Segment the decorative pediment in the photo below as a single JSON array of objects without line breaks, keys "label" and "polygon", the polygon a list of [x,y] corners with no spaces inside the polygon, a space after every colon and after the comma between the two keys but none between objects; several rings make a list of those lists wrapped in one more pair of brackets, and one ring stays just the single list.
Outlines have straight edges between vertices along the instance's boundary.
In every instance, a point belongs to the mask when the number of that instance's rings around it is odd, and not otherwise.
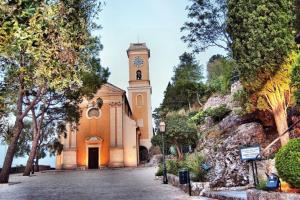
[{"label": "decorative pediment", "polygon": [[89,136],[91,137],[87,137],[85,140],[86,142],[91,143],[102,143],[103,139],[101,137],[95,136]]},{"label": "decorative pediment", "polygon": [[104,84],[103,84],[99,90],[98,89],[97,95],[101,96],[101,94],[105,94],[118,95],[122,95],[126,92],[125,91],[118,87],[112,84],[108,83]]}]

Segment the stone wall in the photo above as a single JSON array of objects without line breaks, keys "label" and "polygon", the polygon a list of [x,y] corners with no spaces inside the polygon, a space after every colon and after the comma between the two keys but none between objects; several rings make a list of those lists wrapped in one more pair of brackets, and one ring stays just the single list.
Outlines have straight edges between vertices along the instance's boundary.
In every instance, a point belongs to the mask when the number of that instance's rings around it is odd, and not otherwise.
[{"label": "stone wall", "polygon": [[258,190],[252,189],[254,190],[248,190],[247,193],[247,200],[300,200],[300,194],[293,193],[275,192],[271,192]]},{"label": "stone wall", "polygon": [[[15,167],[11,167],[10,172],[12,174],[19,173],[23,173],[25,169],[25,166],[19,166]],[[47,165],[39,165],[39,171],[42,171],[51,170],[51,167]],[[35,164],[34,168],[35,166],[35,171],[37,171],[37,167]],[[3,168],[0,168],[0,173],[2,169]]]},{"label": "stone wall", "polygon": [[[191,190],[192,196],[198,196],[203,194],[203,192],[210,190],[210,183],[208,182],[192,182],[191,180]],[[174,186],[179,188],[184,191],[184,192],[189,193],[189,185],[187,184],[180,184],[179,181],[179,177],[176,176],[171,174],[168,174],[168,182]]]}]

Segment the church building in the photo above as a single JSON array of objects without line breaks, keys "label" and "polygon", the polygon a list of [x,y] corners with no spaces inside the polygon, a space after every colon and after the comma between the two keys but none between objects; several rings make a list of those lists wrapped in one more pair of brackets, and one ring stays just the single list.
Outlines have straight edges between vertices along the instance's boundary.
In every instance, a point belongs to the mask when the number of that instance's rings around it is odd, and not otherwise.
[{"label": "church building", "polygon": [[128,97],[125,91],[114,85],[107,83],[102,86],[91,100],[84,99],[80,106],[82,112],[80,120],[78,124],[67,124],[67,133],[59,139],[63,145],[63,150],[61,154],[56,156],[56,169],[74,169],[78,168],[85,169],[93,169],[103,167],[135,167],[142,161],[148,160],[148,152],[151,145],[151,139],[153,135],[152,122],[151,99],[151,89],[149,73],[149,64],[150,52],[145,43],[132,43],[127,51],[129,63],[129,78]]}]

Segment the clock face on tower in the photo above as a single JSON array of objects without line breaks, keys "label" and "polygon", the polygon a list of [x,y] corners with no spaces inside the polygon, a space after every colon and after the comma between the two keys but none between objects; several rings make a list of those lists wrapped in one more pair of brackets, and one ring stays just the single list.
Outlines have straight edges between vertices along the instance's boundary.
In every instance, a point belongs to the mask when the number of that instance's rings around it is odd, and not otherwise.
[{"label": "clock face on tower", "polygon": [[135,57],[135,58],[133,62],[136,67],[141,67],[144,63],[144,61],[142,57],[139,56]]}]

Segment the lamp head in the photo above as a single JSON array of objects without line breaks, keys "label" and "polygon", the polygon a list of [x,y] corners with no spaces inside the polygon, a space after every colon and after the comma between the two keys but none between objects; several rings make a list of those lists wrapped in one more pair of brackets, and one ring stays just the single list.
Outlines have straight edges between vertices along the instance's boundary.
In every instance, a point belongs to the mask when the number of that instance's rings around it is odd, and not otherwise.
[{"label": "lamp head", "polygon": [[163,133],[165,132],[165,125],[166,127],[165,122],[161,121],[159,125],[160,132]]}]

